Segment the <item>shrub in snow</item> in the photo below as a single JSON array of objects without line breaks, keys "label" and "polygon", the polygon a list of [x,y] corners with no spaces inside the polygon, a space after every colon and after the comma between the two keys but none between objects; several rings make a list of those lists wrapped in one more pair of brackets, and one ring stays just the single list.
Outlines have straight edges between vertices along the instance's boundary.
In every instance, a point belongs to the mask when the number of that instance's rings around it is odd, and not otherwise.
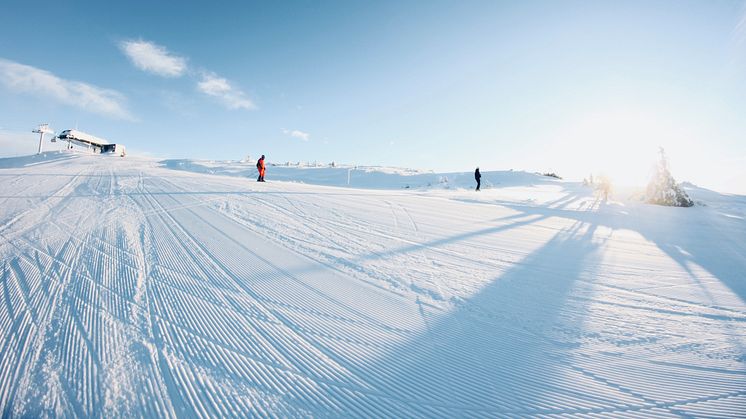
[{"label": "shrub in snow", "polygon": [[670,172],[666,156],[663,148],[660,148],[660,157],[646,191],[646,201],[652,204],[668,206],[689,207],[693,206],[693,202],[682,188],[675,181]]},{"label": "shrub in snow", "polygon": [[612,183],[610,178],[604,175],[599,175],[593,185],[598,193],[599,197],[603,197],[604,201],[608,201],[608,198],[612,191]]},{"label": "shrub in snow", "polygon": [[554,172],[547,172],[549,173],[545,173],[541,174],[544,176],[551,177],[558,179],[562,179],[562,177],[561,177]]}]

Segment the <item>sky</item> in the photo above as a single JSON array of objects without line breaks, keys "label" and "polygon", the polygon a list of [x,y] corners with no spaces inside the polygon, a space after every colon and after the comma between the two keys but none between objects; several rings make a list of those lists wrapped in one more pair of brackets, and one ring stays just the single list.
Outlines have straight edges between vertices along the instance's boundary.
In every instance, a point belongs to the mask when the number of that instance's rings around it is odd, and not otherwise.
[{"label": "sky", "polygon": [[0,29],[0,147],[28,142],[28,154],[36,151],[38,137],[29,131],[44,121],[57,131],[74,128],[126,145],[129,151],[167,158],[236,159],[264,154],[271,163],[310,161],[394,166],[447,171],[507,169],[552,172],[573,180],[603,173],[619,184],[645,184],[660,146],[666,150],[674,177],[724,192],[746,193],[746,1],[462,1],[144,2],[4,1]]}]

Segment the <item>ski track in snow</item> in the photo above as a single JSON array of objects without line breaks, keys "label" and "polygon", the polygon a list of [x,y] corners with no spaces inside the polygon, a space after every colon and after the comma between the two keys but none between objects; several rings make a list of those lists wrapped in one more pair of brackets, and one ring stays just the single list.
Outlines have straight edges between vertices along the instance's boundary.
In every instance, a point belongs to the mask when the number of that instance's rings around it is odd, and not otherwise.
[{"label": "ski track in snow", "polygon": [[168,170],[147,159],[81,155],[0,169],[0,278],[0,404],[3,416],[175,416],[540,417],[568,416],[655,417],[743,417],[746,410],[746,227],[743,218],[719,216],[716,208],[698,207],[688,210],[605,204],[572,187],[556,199],[536,204],[528,187],[519,201],[489,189],[476,202],[460,191],[360,190],[271,181],[261,185],[248,179]]}]

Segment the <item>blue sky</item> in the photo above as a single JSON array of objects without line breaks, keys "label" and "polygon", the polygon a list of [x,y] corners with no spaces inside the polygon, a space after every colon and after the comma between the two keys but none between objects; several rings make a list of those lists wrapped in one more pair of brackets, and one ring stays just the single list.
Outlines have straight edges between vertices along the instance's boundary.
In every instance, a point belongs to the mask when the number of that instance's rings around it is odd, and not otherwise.
[{"label": "blue sky", "polygon": [[156,156],[229,159],[266,154],[271,162],[312,161],[403,166],[437,170],[510,169],[554,171],[571,178],[604,172],[620,183],[643,183],[659,146],[666,147],[675,177],[721,190],[746,193],[746,84],[746,7],[742,1],[539,1],[251,2],[33,2],[12,0],[3,4],[4,25],[0,26],[0,134],[25,133],[41,121],[58,130],[74,127]]}]

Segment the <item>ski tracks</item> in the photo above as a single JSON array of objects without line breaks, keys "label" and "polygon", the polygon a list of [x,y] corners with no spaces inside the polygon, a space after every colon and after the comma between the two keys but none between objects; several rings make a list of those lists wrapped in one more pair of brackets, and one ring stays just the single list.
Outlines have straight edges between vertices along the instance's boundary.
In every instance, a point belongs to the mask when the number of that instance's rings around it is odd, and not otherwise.
[{"label": "ski tracks", "polygon": [[[266,346],[259,352],[271,354],[275,361],[267,366],[276,368],[281,365],[290,375],[294,383],[282,385],[284,397],[294,394],[296,408],[307,409],[311,406],[327,406],[322,410],[337,409],[341,400],[331,401],[329,391],[320,392],[319,385],[342,389],[351,387],[355,391],[364,390],[360,380],[356,379],[329,358],[330,353],[324,351],[305,337],[312,329],[299,327],[298,316],[314,318],[321,315],[330,321],[353,325],[363,325],[371,320],[356,319],[359,315],[350,313],[348,308],[317,294],[317,305],[299,301],[281,301],[288,298],[276,293],[277,286],[295,288],[299,285],[308,291],[300,291],[301,295],[307,294],[306,298],[313,297],[308,286],[294,278],[292,274],[271,273],[279,267],[261,258],[253,262],[255,273],[242,269],[223,257],[223,250],[232,247],[224,240],[211,244],[210,236],[220,234],[226,230],[211,226],[212,232],[198,240],[189,234],[188,241],[196,247],[199,253],[214,260],[221,276],[232,280],[240,293],[242,301],[249,297],[251,302],[259,307],[264,319],[250,319],[254,329],[244,332],[265,337]],[[269,276],[253,287],[248,287],[246,281],[256,277]],[[180,218],[201,208],[197,206],[190,206],[188,210],[175,212]],[[208,224],[217,220],[203,214],[194,220],[210,220]],[[323,306],[338,314],[323,314]],[[185,222],[173,222],[180,231]],[[256,254],[251,250],[245,257],[257,258]],[[269,384],[267,390],[274,388],[280,383]],[[236,346],[231,342],[225,342],[227,347]],[[171,217],[166,211],[160,215]],[[299,292],[289,292],[290,297]],[[264,284],[273,286],[266,289]],[[193,227],[195,223],[186,223]],[[244,253],[249,249],[243,248]]]},{"label": "ski tracks", "polygon": [[[641,278],[645,271],[622,270],[611,260],[596,260],[602,241],[577,239],[591,228],[584,224],[502,211],[492,225],[480,226],[487,217],[459,203],[433,207],[435,201],[394,193],[306,193],[302,186],[232,184],[221,178],[177,176],[142,166],[131,168],[122,160],[85,165],[70,165],[68,178],[34,208],[3,213],[0,276],[0,404],[4,416],[302,416],[414,417],[441,416],[737,416],[744,411],[746,378],[742,366],[742,308],[709,306],[625,284],[618,278]],[[555,268],[569,249],[585,262],[576,271]],[[540,293],[530,287],[534,278],[545,278]],[[561,244],[563,252],[555,255],[545,241]],[[523,228],[506,239],[500,231]],[[192,193],[197,181],[207,193]],[[678,278],[673,272],[665,279],[673,285]],[[217,186],[227,193],[210,193]]]}]

